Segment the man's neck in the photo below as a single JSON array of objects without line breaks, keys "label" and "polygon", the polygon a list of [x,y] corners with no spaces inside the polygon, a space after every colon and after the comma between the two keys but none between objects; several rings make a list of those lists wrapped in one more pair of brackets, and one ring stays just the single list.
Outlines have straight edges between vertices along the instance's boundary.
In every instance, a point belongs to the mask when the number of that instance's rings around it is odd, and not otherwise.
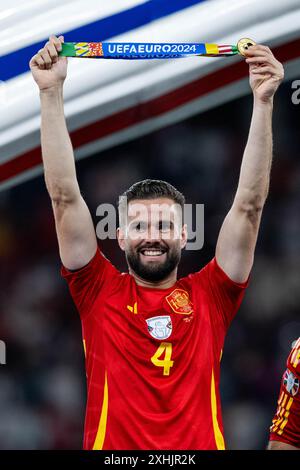
[{"label": "man's neck", "polygon": [[167,289],[171,287],[176,283],[177,279],[177,269],[172,272],[169,276],[162,280],[157,282],[148,281],[140,277],[133,271],[129,267],[129,273],[134,277],[135,281],[138,286],[156,289]]}]

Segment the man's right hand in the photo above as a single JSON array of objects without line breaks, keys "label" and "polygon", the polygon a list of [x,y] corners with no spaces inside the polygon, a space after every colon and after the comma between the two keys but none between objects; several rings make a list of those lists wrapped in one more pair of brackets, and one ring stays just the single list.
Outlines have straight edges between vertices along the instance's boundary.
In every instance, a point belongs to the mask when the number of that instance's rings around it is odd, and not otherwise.
[{"label": "man's right hand", "polygon": [[34,78],[41,91],[62,86],[67,74],[67,57],[58,57],[58,52],[61,51],[64,40],[63,36],[58,37],[54,36],[50,36],[49,40],[41,50],[37,54],[33,56],[29,64]]}]

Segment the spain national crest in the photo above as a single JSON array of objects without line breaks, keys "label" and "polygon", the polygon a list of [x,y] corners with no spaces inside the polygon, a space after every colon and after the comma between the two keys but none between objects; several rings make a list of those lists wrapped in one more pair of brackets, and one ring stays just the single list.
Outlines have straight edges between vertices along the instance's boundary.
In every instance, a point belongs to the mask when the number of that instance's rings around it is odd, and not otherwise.
[{"label": "spain national crest", "polygon": [[294,396],[298,393],[299,389],[299,379],[288,369],[284,372],[283,383],[288,393],[289,393],[293,396]]},{"label": "spain national crest", "polygon": [[170,306],[175,313],[186,315],[190,315],[193,311],[193,305],[191,301],[190,300],[188,292],[182,289],[176,289],[170,293],[166,298],[167,301]]},{"label": "spain national crest", "polygon": [[147,319],[146,320],[148,328],[148,330],[151,336],[156,339],[162,340],[166,339],[171,335],[172,331],[172,324],[171,317],[167,315],[168,316],[158,316]]}]

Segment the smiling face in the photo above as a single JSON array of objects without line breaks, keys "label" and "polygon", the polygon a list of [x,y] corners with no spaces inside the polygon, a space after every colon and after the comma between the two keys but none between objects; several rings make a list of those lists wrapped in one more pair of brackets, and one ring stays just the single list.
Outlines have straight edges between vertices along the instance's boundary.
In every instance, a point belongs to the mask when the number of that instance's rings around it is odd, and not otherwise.
[{"label": "smiling face", "polygon": [[135,200],[129,202],[128,209],[127,219],[118,231],[118,239],[121,249],[125,251],[126,258],[131,271],[144,280],[152,282],[158,282],[168,277],[171,273],[176,272],[181,256],[181,251],[186,244],[187,237],[186,232],[186,228],[182,223],[182,213],[181,206],[175,203],[172,199],[166,198]]}]

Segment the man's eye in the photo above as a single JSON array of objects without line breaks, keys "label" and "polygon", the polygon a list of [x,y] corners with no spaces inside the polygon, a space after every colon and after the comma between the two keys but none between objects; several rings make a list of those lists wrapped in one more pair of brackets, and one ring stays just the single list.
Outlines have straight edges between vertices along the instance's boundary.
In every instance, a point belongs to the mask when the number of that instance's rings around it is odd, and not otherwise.
[{"label": "man's eye", "polygon": [[140,222],[133,224],[132,228],[134,228],[132,229],[138,232],[145,231],[146,229],[146,224],[142,223],[143,222]]}]

